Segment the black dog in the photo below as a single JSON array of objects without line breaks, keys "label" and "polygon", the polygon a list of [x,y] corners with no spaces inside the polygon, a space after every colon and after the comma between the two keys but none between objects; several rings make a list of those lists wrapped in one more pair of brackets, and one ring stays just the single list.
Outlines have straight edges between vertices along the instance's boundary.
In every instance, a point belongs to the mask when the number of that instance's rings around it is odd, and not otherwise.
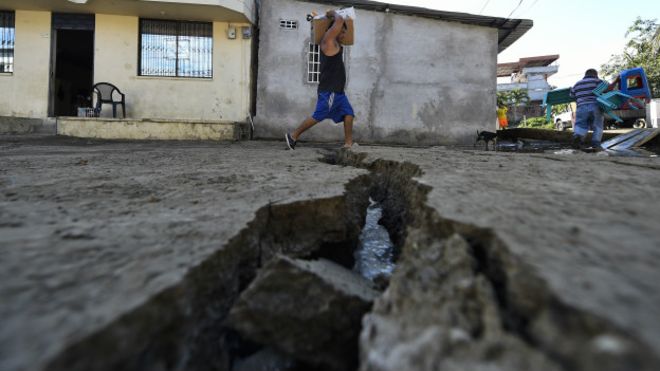
[{"label": "black dog", "polygon": [[485,150],[488,150],[488,142],[492,142],[496,143],[497,135],[498,134],[494,132],[484,131],[478,131],[477,129],[477,135],[475,140],[474,147],[480,142],[484,142],[485,146]]}]

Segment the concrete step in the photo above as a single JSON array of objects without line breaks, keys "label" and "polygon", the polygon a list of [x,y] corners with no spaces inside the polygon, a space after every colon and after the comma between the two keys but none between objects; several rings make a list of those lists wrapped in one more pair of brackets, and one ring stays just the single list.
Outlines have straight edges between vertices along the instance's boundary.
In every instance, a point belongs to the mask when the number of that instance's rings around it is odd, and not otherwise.
[{"label": "concrete step", "polygon": [[140,140],[214,140],[218,141],[231,140],[242,140],[250,138],[249,124],[240,122],[222,121],[187,120],[153,119],[124,119],[77,117],[57,117],[57,135],[85,138],[105,139]]},{"label": "concrete step", "polygon": [[0,116],[0,135],[4,135],[11,134],[9,135],[32,134],[47,134],[54,135],[56,132],[55,118],[45,118],[47,119],[33,118],[14,117],[6,116]]}]

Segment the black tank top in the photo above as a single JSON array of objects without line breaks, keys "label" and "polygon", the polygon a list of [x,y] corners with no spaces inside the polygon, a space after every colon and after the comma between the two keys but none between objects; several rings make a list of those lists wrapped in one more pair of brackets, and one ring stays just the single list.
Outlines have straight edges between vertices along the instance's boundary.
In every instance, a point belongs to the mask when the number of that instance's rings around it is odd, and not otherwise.
[{"label": "black tank top", "polygon": [[343,93],[346,82],[346,73],[343,58],[343,47],[340,47],[340,51],[334,56],[326,56],[321,50],[320,55],[320,82],[318,88],[318,92],[328,92]]}]

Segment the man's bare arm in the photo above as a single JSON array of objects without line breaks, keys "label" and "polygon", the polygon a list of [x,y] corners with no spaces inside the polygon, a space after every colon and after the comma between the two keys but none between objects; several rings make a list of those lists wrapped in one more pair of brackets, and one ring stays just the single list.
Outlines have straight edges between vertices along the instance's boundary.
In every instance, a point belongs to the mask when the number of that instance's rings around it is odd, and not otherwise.
[{"label": "man's bare arm", "polygon": [[341,16],[338,16],[333,10],[327,13],[327,17],[334,17],[334,21],[333,25],[325,34],[322,40],[321,45],[321,49],[326,56],[333,56],[337,54],[340,49],[338,44],[336,40],[338,36],[341,32],[345,21]]}]

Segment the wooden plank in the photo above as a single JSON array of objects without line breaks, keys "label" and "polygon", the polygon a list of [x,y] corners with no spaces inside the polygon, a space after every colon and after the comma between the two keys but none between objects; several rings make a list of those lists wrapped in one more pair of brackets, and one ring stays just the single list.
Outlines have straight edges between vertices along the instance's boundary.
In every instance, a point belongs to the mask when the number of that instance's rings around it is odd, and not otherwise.
[{"label": "wooden plank", "polygon": [[625,140],[614,146],[609,147],[609,149],[616,150],[620,150],[633,148],[641,146],[641,143],[645,143],[654,138],[658,134],[655,129],[645,130],[647,129],[638,129],[637,134]]},{"label": "wooden plank", "polygon": [[[561,131],[544,129],[526,128],[510,128],[512,129],[497,130],[498,140],[509,140],[514,141],[521,138],[528,139],[553,141],[560,143],[572,143],[573,133],[572,131]],[[609,140],[619,135],[618,133],[604,132],[603,139]]]},{"label": "wooden plank", "polygon": [[656,128],[657,129],[649,129],[653,131],[654,132],[639,142],[635,144],[635,147],[641,147],[645,145],[660,135],[660,129]]},{"label": "wooden plank", "polygon": [[602,143],[600,147],[607,149],[620,143],[625,141],[638,135],[644,129],[636,129],[624,134],[619,135]]}]

